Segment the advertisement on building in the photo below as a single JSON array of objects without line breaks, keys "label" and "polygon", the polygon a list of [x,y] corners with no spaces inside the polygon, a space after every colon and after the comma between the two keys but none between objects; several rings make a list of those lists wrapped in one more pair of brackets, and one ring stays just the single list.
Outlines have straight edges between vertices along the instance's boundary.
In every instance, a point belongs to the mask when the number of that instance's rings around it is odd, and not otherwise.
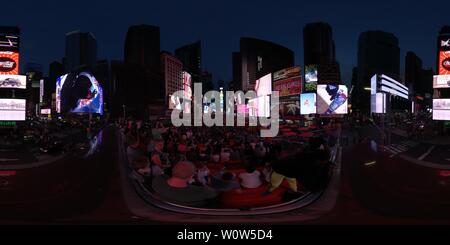
[{"label": "advertisement on building", "polygon": [[299,66],[295,66],[293,67],[287,68],[273,73],[273,81],[283,80],[286,79],[294,77],[300,77],[301,75],[301,67]]},{"label": "advertisement on building", "polygon": [[103,90],[99,83],[93,75],[87,72],[83,72],[79,73],[72,73],[61,76],[57,79],[56,90],[56,111],[59,113],[65,113],[69,112],[78,113],[94,113],[103,114]]},{"label": "advertisement on building", "polygon": [[439,58],[439,75],[450,75],[450,51],[440,51]]},{"label": "advertisement on building", "polygon": [[270,73],[266,75],[257,80],[256,81],[255,90],[258,96],[270,95],[272,92],[272,77],[271,73]]},{"label": "advertisement on building", "polygon": [[280,98],[280,114],[283,118],[290,117],[299,117],[300,115],[300,106],[299,95],[294,96],[284,97]]},{"label": "advertisement on building", "polygon": [[274,89],[275,91],[279,91],[279,97],[283,97],[301,94],[302,90],[301,84],[301,80],[300,76],[295,78],[291,78],[274,82]]},{"label": "advertisement on building", "polygon": [[0,75],[0,88],[9,88],[22,89],[26,89],[26,76],[18,75]]},{"label": "advertisement on building", "polygon": [[0,99],[0,121],[24,121],[25,119],[26,104],[26,100],[22,99]]},{"label": "advertisement on building", "polygon": [[183,81],[184,99],[188,100],[188,104],[185,104],[184,112],[187,113],[191,113],[191,107],[190,102],[192,98],[192,75],[187,72],[183,71]]},{"label": "advertisement on building", "polygon": [[433,99],[433,120],[450,120],[450,99]]},{"label": "advertisement on building", "polygon": [[0,51],[6,51],[19,52],[19,36],[11,34],[6,34],[2,33],[1,35],[0,33]]},{"label": "advertisement on building", "polygon": [[433,88],[450,88],[450,75],[434,75],[433,78]]},{"label": "advertisement on building", "polygon": [[18,75],[19,71],[19,54],[18,52],[8,51],[0,51],[0,76],[1,74],[12,75]]},{"label": "advertisement on building", "polygon": [[317,110],[316,101],[316,93],[304,93],[300,95],[300,113],[303,115],[315,114]]},{"label": "advertisement on building", "polygon": [[318,77],[318,69],[317,65],[306,65],[304,70],[305,72],[305,80],[304,91],[307,92],[316,91],[317,87]]},{"label": "advertisement on building", "polygon": [[317,113],[322,115],[343,114],[347,114],[348,110],[348,93],[346,85],[326,84],[328,85],[317,85]]}]

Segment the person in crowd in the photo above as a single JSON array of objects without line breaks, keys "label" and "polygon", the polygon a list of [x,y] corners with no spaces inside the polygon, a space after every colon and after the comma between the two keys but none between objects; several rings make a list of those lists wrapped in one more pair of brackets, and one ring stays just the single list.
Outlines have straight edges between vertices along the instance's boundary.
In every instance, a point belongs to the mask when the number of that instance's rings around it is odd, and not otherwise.
[{"label": "person in crowd", "polygon": [[222,172],[217,175],[218,176],[213,176],[211,179],[211,187],[215,189],[215,190],[219,192],[223,192],[230,191],[236,189],[240,189],[241,187],[239,183],[236,179],[236,178],[235,174],[228,172]]},{"label": "person in crowd", "polygon": [[262,182],[260,178],[261,174],[256,168],[254,165],[255,164],[247,163],[246,168],[246,172],[240,173],[239,176],[240,180],[241,178],[241,183],[242,187],[247,188],[255,188],[259,187],[262,183]]},{"label": "person in crowd", "polygon": [[206,186],[210,181],[209,174],[210,176],[210,171],[208,167],[203,163],[199,163],[197,171],[197,181],[203,185]]},{"label": "person in crowd", "polygon": [[155,191],[157,193],[168,200],[177,204],[197,207],[201,207],[207,205],[208,201],[215,198],[218,194],[212,189],[205,186],[195,186],[190,184],[193,180],[196,169],[193,163],[186,161],[182,161],[173,166],[171,178],[163,175],[162,175],[155,178],[152,183],[152,187]]}]

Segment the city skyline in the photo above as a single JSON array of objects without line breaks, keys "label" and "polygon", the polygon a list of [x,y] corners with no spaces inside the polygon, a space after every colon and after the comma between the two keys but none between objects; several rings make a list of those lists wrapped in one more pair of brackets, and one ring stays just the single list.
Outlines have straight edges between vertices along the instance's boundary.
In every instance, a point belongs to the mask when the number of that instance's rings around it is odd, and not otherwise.
[{"label": "city skyline", "polygon": [[[168,8],[167,3],[150,3],[130,4],[120,7],[103,2],[90,3],[80,0],[78,5],[60,8],[68,13],[83,11],[83,18],[70,18],[71,14],[58,16],[61,21],[54,21],[55,15],[50,13],[56,12],[53,5],[46,1],[38,4],[26,1],[20,6],[13,2],[11,8],[27,12],[26,16],[11,15],[14,11],[7,12],[4,25],[18,26],[22,29],[21,58],[22,64],[29,62],[41,63],[44,67],[44,72],[48,73],[48,64],[56,60],[60,61],[64,54],[64,34],[74,30],[93,33],[98,41],[98,59],[123,60],[123,49],[127,30],[130,25],[146,24],[159,26],[161,31],[161,49],[173,52],[176,48],[198,40],[202,41],[202,58],[203,68],[211,72],[215,81],[221,79],[227,82],[232,79],[230,54],[239,48],[239,37],[247,36],[270,41],[292,49],[295,53],[295,65],[303,65],[303,50],[302,30],[305,24],[320,21],[329,23],[332,28],[336,46],[336,59],[341,64],[342,81],[349,84],[351,77],[351,70],[357,63],[357,43],[360,33],[369,30],[381,30],[389,32],[397,36],[399,40],[402,78],[404,73],[404,59],[407,51],[414,51],[423,61],[424,67],[435,69],[436,54],[435,53],[437,33],[445,23],[443,9],[435,8],[433,4],[408,4],[408,9],[401,13],[397,11],[405,2],[395,2],[379,1],[372,3],[353,3],[349,2],[339,3],[310,3],[306,5],[302,3],[287,2],[279,14],[274,14],[274,4],[270,4],[265,1],[258,3],[258,11],[249,11],[253,3],[213,3],[201,2],[196,4],[180,2],[175,6]],[[349,19],[353,19],[351,27],[347,26]],[[311,13],[321,11],[320,17]],[[196,8],[200,3],[203,8]],[[426,15],[433,10],[433,15]],[[36,17],[42,21],[36,22]],[[170,9],[173,13],[166,12]],[[245,10],[245,14],[239,14]],[[172,18],[178,15],[182,17]],[[129,15],[123,13],[134,13]]]}]

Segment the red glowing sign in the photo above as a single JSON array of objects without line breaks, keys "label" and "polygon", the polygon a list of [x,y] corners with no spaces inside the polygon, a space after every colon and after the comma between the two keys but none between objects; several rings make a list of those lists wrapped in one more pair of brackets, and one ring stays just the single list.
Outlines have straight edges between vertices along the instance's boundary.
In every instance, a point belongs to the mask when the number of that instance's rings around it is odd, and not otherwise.
[{"label": "red glowing sign", "polygon": [[15,52],[7,51],[0,51],[0,74],[11,75],[18,75],[19,71],[19,53]]},{"label": "red glowing sign", "polygon": [[439,67],[439,75],[449,75],[450,73],[450,51],[442,51],[440,52]]}]

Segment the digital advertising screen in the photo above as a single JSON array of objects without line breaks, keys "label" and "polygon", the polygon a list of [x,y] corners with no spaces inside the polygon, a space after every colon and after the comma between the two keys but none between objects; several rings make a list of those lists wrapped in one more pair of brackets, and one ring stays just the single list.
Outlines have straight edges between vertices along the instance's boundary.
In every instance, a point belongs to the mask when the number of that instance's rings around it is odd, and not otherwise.
[{"label": "digital advertising screen", "polygon": [[24,99],[0,99],[0,121],[23,121],[25,120],[26,110],[26,100]]},{"label": "digital advertising screen", "polygon": [[1,34],[0,35],[0,50],[2,51],[6,51],[19,52],[19,40],[20,40],[18,35],[9,34],[5,34],[3,33]]},{"label": "digital advertising screen", "polygon": [[26,76],[18,75],[0,75],[0,88],[9,88],[22,89],[26,89]]},{"label": "digital advertising screen", "polygon": [[439,75],[450,75],[450,51],[440,51],[439,60]]},{"label": "digital advertising screen", "polygon": [[59,113],[65,113],[69,112],[78,113],[94,113],[103,114],[103,90],[99,83],[93,75],[87,72],[83,72],[79,73],[70,73],[62,76],[57,79],[56,90],[56,111]]},{"label": "digital advertising screen", "polygon": [[280,116],[281,114],[283,118],[284,117],[300,116],[300,106],[299,95],[296,96],[280,98]]},{"label": "digital advertising screen", "polygon": [[255,90],[258,96],[270,95],[272,92],[272,77],[271,73],[270,73],[266,75],[257,80],[256,81]]},{"label": "digital advertising screen", "polygon": [[279,97],[283,97],[301,94],[302,90],[302,86],[301,77],[295,77],[293,78],[292,78],[281,80],[274,82],[274,91],[279,91]]},{"label": "digital advertising screen", "polygon": [[433,120],[450,120],[450,99],[433,99]]},{"label": "digital advertising screen", "polygon": [[1,74],[12,75],[18,75],[19,71],[19,54],[18,52],[8,51],[0,51],[0,76]]},{"label": "digital advertising screen", "polygon": [[51,109],[41,109],[41,113],[39,114],[43,115],[47,115],[51,114]]},{"label": "digital advertising screen", "polygon": [[305,71],[305,82],[304,91],[316,91],[317,87],[318,77],[318,69],[317,65],[306,65],[305,68],[304,73]]},{"label": "digital advertising screen", "polygon": [[317,110],[316,101],[316,93],[302,93],[304,94],[300,94],[300,113],[303,115],[315,114]]},{"label": "digital advertising screen", "polygon": [[273,81],[276,81],[294,77],[300,77],[301,75],[301,67],[299,66],[295,66],[293,67],[287,68],[273,73]]},{"label": "digital advertising screen", "polygon": [[371,112],[374,113],[386,113],[386,94],[384,93],[376,93],[371,95]]},{"label": "digital advertising screen", "polygon": [[450,88],[450,75],[434,75],[433,78],[433,88]]},{"label": "digital advertising screen", "polygon": [[328,85],[317,85],[317,113],[323,115],[344,114],[348,114],[348,93],[346,85],[326,84]]}]

